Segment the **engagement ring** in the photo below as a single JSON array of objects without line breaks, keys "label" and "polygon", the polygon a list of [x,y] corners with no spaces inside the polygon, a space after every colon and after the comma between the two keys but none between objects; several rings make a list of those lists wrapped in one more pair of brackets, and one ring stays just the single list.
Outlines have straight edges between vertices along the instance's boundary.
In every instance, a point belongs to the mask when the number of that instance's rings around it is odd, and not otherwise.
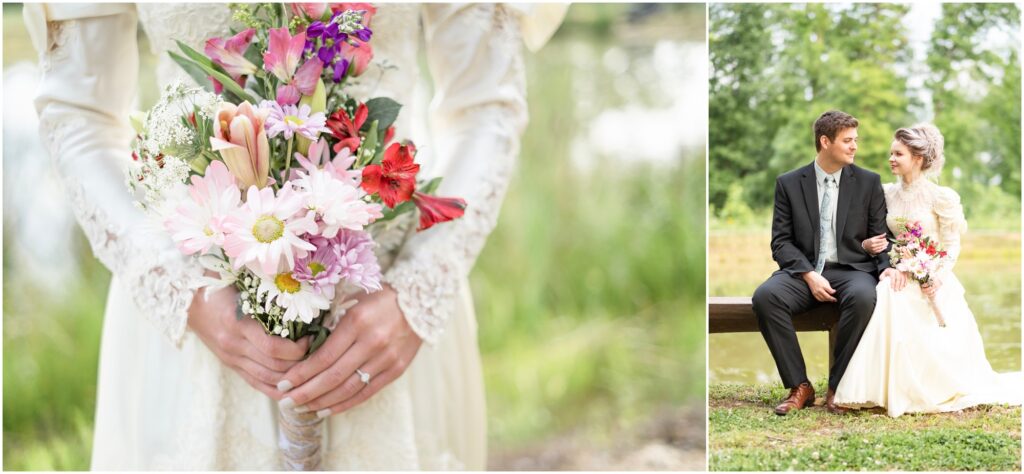
[{"label": "engagement ring", "polygon": [[360,379],[363,383],[368,385],[370,381],[370,375],[367,373],[359,369],[356,369],[356,373],[359,375]]}]

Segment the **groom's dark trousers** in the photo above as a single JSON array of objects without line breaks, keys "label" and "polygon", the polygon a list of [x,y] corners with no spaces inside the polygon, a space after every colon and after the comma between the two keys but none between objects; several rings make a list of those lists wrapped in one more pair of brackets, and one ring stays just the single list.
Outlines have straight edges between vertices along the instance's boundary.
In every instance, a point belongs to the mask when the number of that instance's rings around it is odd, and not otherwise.
[{"label": "groom's dark trousers", "polygon": [[[801,275],[814,270],[820,241],[819,208],[815,170],[812,164],[779,176],[776,181],[771,243],[773,258],[780,268],[755,291],[752,299],[760,330],[769,348],[786,388],[792,388],[808,380],[804,361],[792,320],[793,315],[804,312],[820,304],[812,294]],[[888,232],[886,224],[886,206],[880,178],[877,174],[849,164],[843,169],[839,184],[836,213],[836,228],[837,262],[826,264],[822,274],[835,291],[834,297],[838,302],[840,316],[833,356],[834,362],[829,374],[829,388],[835,389],[841,379],[873,312],[879,273],[890,265],[886,251],[873,258],[860,245],[867,238]]]}]

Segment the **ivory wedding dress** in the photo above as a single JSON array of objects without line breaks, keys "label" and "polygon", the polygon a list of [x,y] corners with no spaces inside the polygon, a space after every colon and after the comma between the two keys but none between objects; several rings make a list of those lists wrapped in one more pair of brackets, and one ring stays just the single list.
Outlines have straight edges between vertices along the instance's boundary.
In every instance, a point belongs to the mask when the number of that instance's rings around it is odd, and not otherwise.
[{"label": "ivory wedding dress", "polygon": [[[37,4],[25,6],[26,23],[40,55],[42,78],[36,102],[42,136],[97,258],[113,272],[103,328],[92,461],[92,469],[166,469],[201,470],[278,468],[276,403],[251,387],[231,369],[224,366],[185,325],[192,294],[188,284],[201,270],[175,250],[166,234],[152,226],[133,205],[123,180],[132,132],[127,122],[137,92],[137,23],[141,23],[157,56],[156,75],[161,85],[188,78],[167,56],[177,38],[200,51],[207,38],[228,35],[231,16],[226,4]],[[328,419],[325,428],[323,469],[484,469],[486,461],[485,408],[473,305],[466,278],[497,218],[527,119],[520,41],[537,48],[557,28],[564,10],[544,7],[529,10],[500,5],[380,5],[372,21],[374,64],[350,89],[355,97],[388,96],[405,105],[395,135],[416,141],[424,177],[444,176],[439,194],[461,196],[470,204],[464,218],[415,234],[413,217],[399,223],[378,243],[386,280],[397,290],[400,306],[413,329],[427,342],[405,374],[361,406]],[[423,46],[435,90],[427,115],[417,58]]]},{"label": "ivory wedding dress", "polygon": [[[985,355],[983,342],[974,317],[964,297],[964,289],[954,274],[951,263],[938,274],[942,283],[934,299],[948,325],[940,327],[919,284],[911,280],[901,291],[892,290],[889,280],[878,282],[875,310],[836,392],[835,403],[850,407],[884,406],[890,416],[897,417],[905,413],[920,412],[928,413],[954,411],[981,404],[1005,404],[1020,405],[1024,394],[1024,376],[1020,372],[999,374],[992,369]],[[909,185],[899,182],[884,186],[888,210],[887,224],[895,234],[899,217],[921,222],[924,234],[935,237],[941,242],[955,263],[961,249],[960,235],[968,229],[959,197],[955,191],[920,177]]]}]

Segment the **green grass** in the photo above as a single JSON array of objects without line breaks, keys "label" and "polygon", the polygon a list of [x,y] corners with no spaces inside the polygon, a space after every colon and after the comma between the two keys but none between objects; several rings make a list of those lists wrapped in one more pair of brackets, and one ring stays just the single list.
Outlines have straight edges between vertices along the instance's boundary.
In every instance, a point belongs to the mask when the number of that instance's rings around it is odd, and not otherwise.
[{"label": "green grass", "polygon": [[891,470],[914,471],[986,470],[993,471],[1019,471],[1021,467],[1021,407],[984,406],[953,413],[908,415],[893,419],[876,409],[855,411],[845,416],[830,415],[819,406],[794,412],[784,417],[777,416],[770,409],[788,393],[781,385],[712,384],[709,388],[709,467],[715,471],[814,471]]}]

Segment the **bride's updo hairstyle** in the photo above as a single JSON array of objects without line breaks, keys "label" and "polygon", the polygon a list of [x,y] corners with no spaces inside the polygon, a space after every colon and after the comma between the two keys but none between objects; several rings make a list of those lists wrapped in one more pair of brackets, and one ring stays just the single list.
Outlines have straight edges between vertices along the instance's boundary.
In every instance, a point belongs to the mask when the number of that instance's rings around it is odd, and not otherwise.
[{"label": "bride's updo hairstyle", "polygon": [[944,164],[944,138],[938,128],[931,124],[925,123],[908,128],[900,128],[895,132],[894,139],[907,147],[912,155],[922,157],[922,172],[929,177],[938,177]]}]

